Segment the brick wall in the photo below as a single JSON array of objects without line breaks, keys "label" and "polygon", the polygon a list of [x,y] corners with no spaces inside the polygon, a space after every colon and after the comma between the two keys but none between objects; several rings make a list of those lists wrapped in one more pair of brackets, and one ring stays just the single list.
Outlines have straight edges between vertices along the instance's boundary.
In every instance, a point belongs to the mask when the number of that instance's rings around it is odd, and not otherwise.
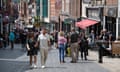
[{"label": "brick wall", "polygon": [[112,6],[110,5],[114,6],[117,6],[118,2],[118,0],[106,0],[106,5],[108,6]]},{"label": "brick wall", "polygon": [[50,17],[56,16],[55,15],[55,0],[50,0]]},{"label": "brick wall", "polygon": [[71,0],[70,5],[70,13],[72,17],[73,15],[73,18],[77,18],[81,16],[80,13],[81,15],[80,11],[81,13],[80,9],[81,7],[80,6],[81,0]]},{"label": "brick wall", "polygon": [[8,14],[8,15],[12,15],[13,13],[11,4],[11,0],[7,0],[6,3],[6,10]]}]

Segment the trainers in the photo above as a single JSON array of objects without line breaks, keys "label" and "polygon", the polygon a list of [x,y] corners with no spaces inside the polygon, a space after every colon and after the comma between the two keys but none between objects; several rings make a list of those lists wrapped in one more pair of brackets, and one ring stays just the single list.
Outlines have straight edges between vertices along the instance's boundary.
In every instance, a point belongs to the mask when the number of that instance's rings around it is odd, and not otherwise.
[{"label": "trainers", "polygon": [[76,61],[71,61],[71,63],[76,63]]},{"label": "trainers", "polygon": [[43,69],[46,67],[43,65],[42,68]]},{"label": "trainers", "polygon": [[38,67],[34,64],[34,66],[32,67],[36,68]]}]

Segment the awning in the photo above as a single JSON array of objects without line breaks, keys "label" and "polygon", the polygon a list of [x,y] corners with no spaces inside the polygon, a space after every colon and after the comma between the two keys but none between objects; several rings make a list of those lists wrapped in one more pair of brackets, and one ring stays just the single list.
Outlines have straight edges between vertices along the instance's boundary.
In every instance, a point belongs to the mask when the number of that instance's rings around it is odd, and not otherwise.
[{"label": "awning", "polygon": [[98,21],[87,19],[83,20],[79,22],[76,22],[75,26],[78,27],[82,28],[83,29],[84,29],[90,26],[98,23]]}]

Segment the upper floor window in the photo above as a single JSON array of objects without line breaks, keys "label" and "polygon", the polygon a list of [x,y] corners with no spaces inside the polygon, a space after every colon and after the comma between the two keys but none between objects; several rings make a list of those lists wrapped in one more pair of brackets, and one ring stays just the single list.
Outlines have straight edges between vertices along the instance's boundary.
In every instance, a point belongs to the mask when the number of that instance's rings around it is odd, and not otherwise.
[{"label": "upper floor window", "polygon": [[88,3],[88,4],[93,0],[83,0],[83,3]]},{"label": "upper floor window", "polygon": [[105,0],[92,0],[91,2],[92,6],[101,6],[105,5]]}]

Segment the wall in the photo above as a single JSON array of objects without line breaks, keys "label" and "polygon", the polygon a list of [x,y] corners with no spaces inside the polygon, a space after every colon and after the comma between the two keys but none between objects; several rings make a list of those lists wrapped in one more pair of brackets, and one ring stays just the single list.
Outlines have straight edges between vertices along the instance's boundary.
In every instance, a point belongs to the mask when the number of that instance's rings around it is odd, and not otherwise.
[{"label": "wall", "polygon": [[86,7],[88,7],[88,4],[82,2],[82,17],[86,17],[84,18],[88,17],[86,15]]},{"label": "wall", "polygon": [[50,0],[50,18],[55,17],[55,0]]},{"label": "wall", "polygon": [[106,5],[109,6],[117,6],[118,2],[118,0],[106,0]]}]

